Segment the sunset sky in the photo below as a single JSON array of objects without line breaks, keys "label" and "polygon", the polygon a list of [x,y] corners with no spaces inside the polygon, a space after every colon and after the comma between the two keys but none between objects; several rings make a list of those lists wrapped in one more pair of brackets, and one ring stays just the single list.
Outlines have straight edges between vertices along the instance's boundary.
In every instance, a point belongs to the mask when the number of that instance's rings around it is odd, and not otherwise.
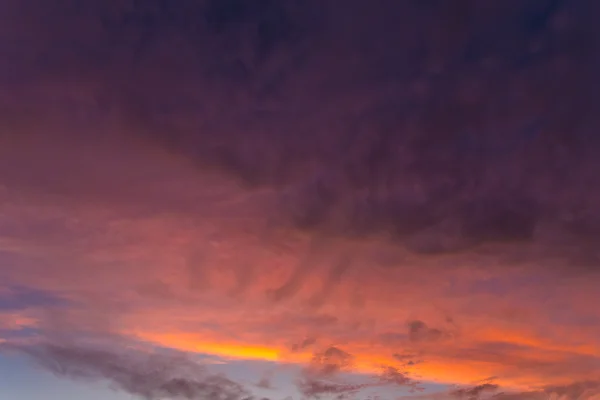
[{"label": "sunset sky", "polygon": [[585,0],[0,0],[0,400],[397,400],[600,400],[600,1]]}]

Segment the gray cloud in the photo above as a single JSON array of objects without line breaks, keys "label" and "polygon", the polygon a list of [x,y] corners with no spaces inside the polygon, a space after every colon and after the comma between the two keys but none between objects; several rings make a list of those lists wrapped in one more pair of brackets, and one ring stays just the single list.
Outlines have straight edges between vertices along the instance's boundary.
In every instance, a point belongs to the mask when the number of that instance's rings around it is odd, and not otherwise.
[{"label": "gray cloud", "polygon": [[502,392],[491,396],[495,400],[532,400],[545,399],[576,400],[586,400],[596,398],[600,393],[600,383],[597,381],[583,381],[559,386],[549,386],[535,390],[520,392]]},{"label": "gray cloud", "polygon": [[380,388],[384,386],[396,386],[409,388],[413,391],[420,388],[419,383],[406,372],[402,372],[391,366],[383,366],[380,373],[373,376],[367,375],[367,381],[359,383],[351,383],[347,381],[347,377],[343,373],[352,372],[354,356],[349,353],[334,346],[332,346],[314,354],[312,361],[304,371],[301,377],[297,382],[297,388],[305,396],[311,398],[320,398],[324,396],[334,396],[339,399],[346,398],[353,398],[359,395],[363,389],[369,389]]},{"label": "gray cloud", "polygon": [[482,381],[475,385],[469,386],[462,386],[456,389],[440,393],[434,395],[426,394],[421,395],[411,398],[420,398],[424,399],[429,398],[453,398],[474,400],[483,399],[506,400],[539,400],[546,399],[569,400],[582,400],[595,399],[600,393],[600,384],[597,380],[579,381],[561,385],[551,385],[534,388],[524,391],[518,391],[506,389],[492,382],[497,377],[493,377]]},{"label": "gray cloud", "polygon": [[413,388],[417,388],[418,382],[414,381],[407,373],[402,373],[396,368],[387,366],[383,370],[383,371],[379,377],[380,381],[385,384],[390,384],[400,386],[408,386]]},{"label": "gray cloud", "polygon": [[476,386],[471,387],[467,388],[460,388],[453,391],[452,395],[460,399],[474,400],[478,400],[482,394],[490,393],[494,393],[498,390],[499,386],[495,384],[487,382],[488,383],[483,383]]},{"label": "gray cloud", "polygon": [[249,400],[253,398],[250,392],[240,385],[223,376],[209,373],[202,365],[181,354],[151,352],[147,350],[124,347],[120,349],[112,344],[108,346],[66,344],[45,342],[33,345],[21,345],[12,348],[31,357],[36,363],[58,376],[87,381],[107,380],[119,389],[149,400],[168,399],[194,400],[199,399],[228,400]]},{"label": "gray cloud", "polygon": [[331,346],[323,350],[316,352],[313,356],[308,371],[312,374],[323,376],[330,376],[338,373],[342,371],[346,371],[353,367],[354,359],[353,355],[335,346]]},{"label": "gray cloud", "polygon": [[[357,394],[363,389],[371,385],[367,383],[363,384],[350,383],[338,380],[340,373],[345,372],[350,372],[354,361],[354,356],[347,352],[334,346],[330,346],[322,350],[315,352],[310,363],[303,371],[302,375],[296,382],[296,386],[301,393],[308,398],[314,398],[319,399],[324,396],[334,396],[338,399],[343,399],[351,397]],[[337,382],[331,379],[335,377],[338,378]]]},{"label": "gray cloud", "polygon": [[330,382],[316,379],[305,378],[300,380],[297,385],[300,392],[305,396],[309,398],[315,398],[319,399],[323,396],[335,396],[336,399],[344,399],[356,394],[369,385]]}]

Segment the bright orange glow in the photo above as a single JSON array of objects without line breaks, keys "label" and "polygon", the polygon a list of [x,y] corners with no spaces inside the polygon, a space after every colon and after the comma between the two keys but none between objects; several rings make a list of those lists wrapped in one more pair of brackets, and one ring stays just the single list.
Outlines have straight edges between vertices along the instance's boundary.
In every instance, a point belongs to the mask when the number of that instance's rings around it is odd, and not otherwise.
[{"label": "bright orange glow", "polygon": [[[224,343],[205,341],[196,335],[176,333],[166,334],[137,332],[133,335],[142,340],[162,346],[185,351],[217,356],[229,359],[272,361],[304,365],[312,359],[312,353],[308,352],[292,353],[289,349],[256,345],[249,345],[241,343]],[[468,384],[494,376],[505,369],[502,364],[482,361],[466,361],[459,363],[449,359],[432,359],[427,362],[413,367],[408,367],[412,374],[422,380],[439,383]],[[401,371],[406,371],[407,367],[403,367],[397,360],[384,353],[355,351],[351,346],[343,348],[356,358],[351,371],[366,374],[377,374],[386,366],[395,366]],[[523,390],[530,386],[543,382],[542,376],[528,375],[518,378],[504,379],[500,378],[495,381],[510,389]]]},{"label": "bright orange glow", "polygon": [[158,344],[163,346],[185,351],[214,355],[225,358],[255,360],[278,361],[280,357],[280,350],[265,347],[231,343],[225,343],[205,342],[200,340],[192,334],[158,334],[136,333],[133,335],[142,340]]}]

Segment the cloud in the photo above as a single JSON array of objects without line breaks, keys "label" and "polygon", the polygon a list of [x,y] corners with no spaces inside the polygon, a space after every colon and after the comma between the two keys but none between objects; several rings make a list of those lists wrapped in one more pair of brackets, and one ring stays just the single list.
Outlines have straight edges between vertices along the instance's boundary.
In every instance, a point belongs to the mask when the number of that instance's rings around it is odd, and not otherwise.
[{"label": "cloud", "polygon": [[384,368],[379,378],[381,382],[387,384],[391,384],[399,386],[406,386],[416,388],[418,383],[415,381],[405,373],[400,372],[397,368],[387,366],[389,367]]},{"label": "cloud", "polygon": [[301,393],[308,397],[320,398],[321,396],[334,395],[338,398],[345,398],[364,395],[364,389],[369,389],[372,393],[376,393],[376,390],[388,386],[409,388],[411,392],[422,389],[417,381],[393,367],[383,367],[382,372],[374,376],[369,376],[367,381],[359,383],[351,383],[339,377],[336,381],[326,378],[331,378],[331,374],[326,374],[320,377],[309,376],[307,375],[298,380],[297,385]]},{"label": "cloud", "polygon": [[[356,394],[361,390],[369,386],[369,384],[359,384],[340,381],[340,374],[344,372],[350,372],[354,361],[354,356],[349,353],[334,346],[330,346],[325,349],[314,353],[311,360],[296,383],[298,389],[305,397],[318,399],[324,396],[335,396],[336,398],[343,399]],[[338,382],[332,379],[338,377]]]},{"label": "cloud", "polygon": [[358,395],[365,389],[377,389],[385,386],[404,387],[409,388],[413,391],[419,389],[418,382],[408,375],[391,366],[384,366],[379,373],[366,375],[367,379],[359,383],[351,381],[349,373],[355,372],[355,357],[351,354],[334,346],[332,346],[314,354],[311,361],[297,382],[297,386],[300,392],[308,397],[319,398],[326,395],[335,395],[338,399],[351,397]]},{"label": "cloud", "polygon": [[573,400],[596,400],[600,394],[600,385],[598,381],[582,381],[563,385],[551,386],[547,386],[541,389],[521,392],[506,392],[495,394],[492,398],[499,400],[535,400],[540,399]]},{"label": "cloud", "polygon": [[[574,226],[596,224],[589,215],[598,186],[583,184],[593,167],[595,142],[584,127],[595,106],[588,98],[594,80],[591,51],[577,51],[567,45],[579,37],[573,23],[559,29],[561,18],[582,20],[586,7],[566,5],[538,9],[527,5],[500,7],[465,1],[449,14],[442,5],[365,5],[355,1],[343,13],[327,2],[268,2],[258,7],[231,0],[223,6],[213,2],[188,2],[185,6],[103,7],[102,30],[88,45],[114,53],[115,70],[144,71],[129,78],[126,92],[112,92],[106,95],[144,137],[192,160],[201,173],[216,169],[253,187],[270,188],[281,194],[271,215],[279,223],[314,233],[367,237],[390,234],[397,242],[418,255],[479,256],[478,248],[499,256],[510,252],[537,263],[547,259],[576,261],[576,256],[593,248],[594,236]],[[103,41],[124,33],[129,35],[122,51],[135,49],[134,63]],[[296,294],[299,277],[274,292],[274,299]],[[548,224],[561,239],[549,244],[543,238]],[[421,51],[405,37],[424,37]],[[164,57],[165,48],[178,48],[178,57]],[[113,72],[104,78],[106,86],[115,87]],[[564,137],[568,126],[578,126],[576,134]],[[597,32],[591,30],[587,33],[594,47]],[[162,84],[150,83],[159,70]],[[533,251],[535,245],[543,246],[552,252]],[[403,29],[388,29],[403,20]],[[182,82],[198,90],[182,90]],[[578,263],[598,264],[594,258]],[[315,105],[317,98],[331,106]],[[184,57],[188,63],[169,62]],[[146,90],[161,94],[148,97]],[[575,178],[564,180],[565,171]],[[588,244],[575,238],[584,235]],[[183,104],[169,104],[176,98]]]},{"label": "cloud", "polygon": [[[309,347],[304,338],[319,337],[319,343],[344,343],[344,350],[331,346],[309,362],[309,368],[334,376],[354,366],[367,370],[393,364],[403,382],[403,369],[422,360],[396,351],[407,346],[428,348],[419,372],[429,379],[465,383],[491,374],[521,384],[587,378],[598,366],[597,282],[599,237],[598,126],[598,33],[595,1],[538,3],[462,1],[454,8],[440,2],[346,1],[343,9],[333,1],[181,1],[87,1],[78,5],[30,0],[1,2],[0,13],[0,120],[0,263],[0,280],[27,287],[4,307],[41,319],[41,333],[103,331],[152,338],[158,344],[195,352],[199,348],[228,356],[277,358],[294,341],[300,358]],[[73,298],[61,311],[67,324],[44,321],[53,298]],[[462,320],[460,334],[437,323],[440,306]],[[10,316],[4,325],[12,326],[20,316]],[[342,390],[322,383],[321,390]]]},{"label": "cloud", "polygon": [[333,264],[328,274],[324,280],[321,289],[312,296],[308,303],[312,306],[317,307],[323,305],[332,292],[343,277],[348,271],[351,266],[352,260],[352,255],[344,254],[340,257],[341,259]]},{"label": "cloud", "polygon": [[544,393],[559,400],[590,399],[594,399],[600,397],[600,381],[585,381],[583,382],[576,382],[569,385],[559,386],[548,386],[544,389]]},{"label": "cloud", "polygon": [[317,340],[315,337],[308,337],[304,339],[299,343],[293,344],[292,343],[291,350],[295,352],[305,350],[316,344]]},{"label": "cloud", "polygon": [[533,389],[524,391],[520,391],[508,388],[504,388],[488,381],[472,386],[464,386],[453,390],[434,393],[429,393],[412,396],[406,398],[419,399],[451,399],[455,398],[480,399],[509,400],[540,400],[544,399],[563,400],[593,400],[597,399],[600,392],[598,389],[598,381],[580,381],[561,385],[540,387]]},{"label": "cloud", "polygon": [[69,302],[61,296],[54,293],[38,289],[16,286],[8,286],[10,287],[0,288],[0,312],[15,311],[23,310],[30,307],[45,307],[66,306]]},{"label": "cloud", "polygon": [[323,350],[316,352],[313,356],[308,370],[310,373],[323,376],[330,376],[338,373],[342,371],[346,371],[353,367],[354,361],[354,356],[351,354],[335,346],[331,346]]},{"label": "cloud", "polygon": [[454,337],[450,332],[447,332],[437,328],[433,328],[428,326],[425,322],[418,320],[413,320],[408,323],[408,337],[411,342],[435,342],[447,339]]},{"label": "cloud", "polygon": [[[447,11],[442,5],[365,5],[355,0],[344,13],[323,2],[269,2],[257,7],[230,0],[225,6],[209,1],[190,2],[176,8],[157,2],[147,5],[89,2],[79,10],[42,7],[42,3],[30,0],[54,17],[40,22],[32,7],[14,6],[9,9],[21,26],[38,26],[39,34],[28,36],[35,54],[64,41],[68,29],[56,30],[56,36],[41,34],[59,26],[82,29],[77,42],[50,53],[51,73],[30,65],[23,86],[44,78],[61,87],[67,79],[60,67],[77,64],[78,75],[96,77],[99,84],[89,84],[90,97],[104,97],[136,134],[191,160],[201,175],[216,169],[251,184],[278,190],[281,195],[272,211],[274,221],[306,231],[354,237],[388,234],[408,250],[422,256],[441,255],[478,257],[481,246],[498,257],[513,251],[526,260],[543,262],[545,257],[575,263],[578,254],[593,252],[595,236],[579,226],[597,225],[590,212],[596,186],[582,183],[593,168],[594,142],[582,126],[569,142],[557,127],[589,117],[580,110],[595,106],[586,96],[594,79],[591,59],[566,45],[578,36],[573,24],[559,28],[553,20],[584,18],[586,7],[563,4],[547,8],[483,6],[465,0],[446,22]],[[501,38],[519,34],[527,44],[541,35],[543,52],[537,53],[524,45],[509,45]],[[521,92],[520,100],[501,117],[492,112]],[[298,279],[274,292],[275,299],[295,293]],[[404,38],[417,36],[424,38],[422,52]],[[98,54],[110,54],[108,65],[96,63]],[[560,239],[546,243],[548,225]],[[324,99],[331,107],[315,106],[314,98]],[[401,30],[388,29],[400,20],[406,21]],[[559,171],[568,171],[575,178],[564,181]],[[87,106],[92,114],[101,106],[92,101]],[[564,97],[583,106],[564,106]],[[578,263],[597,264],[595,256]],[[553,251],[533,251],[536,244]],[[124,90],[113,90],[122,82],[127,81]],[[518,26],[514,34],[503,27]],[[587,32],[593,43],[597,32]],[[13,60],[26,65],[30,60]],[[116,44],[115,37],[127,37]]]},{"label": "cloud", "polygon": [[498,391],[499,386],[492,383],[483,383],[473,387],[467,388],[463,388],[457,389],[452,392],[452,395],[460,399],[465,398],[469,400],[478,400],[482,394],[491,393]]},{"label": "cloud", "polygon": [[343,399],[349,396],[356,394],[367,386],[359,384],[338,383],[330,382],[308,378],[303,378],[298,383],[298,388],[303,395],[309,398],[315,398],[319,399],[323,396],[329,396],[334,395],[338,399]]},{"label": "cloud", "polygon": [[191,400],[198,399],[215,399],[232,400],[253,399],[252,395],[242,386],[223,376],[209,373],[204,366],[181,354],[173,354],[147,351],[149,349],[119,348],[113,345],[107,346],[50,343],[46,342],[12,348],[29,356],[42,367],[59,376],[87,381],[107,380],[119,389],[149,400],[166,398]]},{"label": "cloud", "polygon": [[268,377],[263,377],[257,382],[256,386],[263,389],[273,389],[271,382]]},{"label": "cloud", "polygon": [[286,299],[296,294],[300,290],[302,285],[305,281],[310,270],[315,268],[315,264],[319,261],[320,255],[321,257],[325,246],[326,240],[319,240],[319,238],[313,238],[310,243],[306,253],[299,261],[297,266],[293,270],[291,275],[284,284],[269,292],[269,294],[273,301],[278,302]]},{"label": "cloud", "polygon": [[401,353],[394,353],[392,356],[394,359],[402,363],[403,366],[413,366],[419,364],[423,362],[423,360],[419,358],[419,354],[415,353],[408,352],[405,352]]}]

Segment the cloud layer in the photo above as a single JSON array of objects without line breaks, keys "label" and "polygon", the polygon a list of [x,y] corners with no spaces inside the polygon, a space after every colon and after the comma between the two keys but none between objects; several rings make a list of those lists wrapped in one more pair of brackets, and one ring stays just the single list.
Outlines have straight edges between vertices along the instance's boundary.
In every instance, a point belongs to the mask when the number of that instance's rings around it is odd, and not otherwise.
[{"label": "cloud layer", "polygon": [[[296,387],[303,396],[341,396],[394,384],[408,392],[420,381],[462,385],[439,396],[538,398],[554,393],[561,399],[593,399],[600,369],[599,279],[600,245],[598,138],[598,5],[593,1],[505,1],[501,3],[461,0],[451,7],[440,1],[333,1],[122,1],[48,2],[30,0],[2,2],[0,11],[0,283],[0,339],[20,347],[33,336],[43,344],[21,349],[60,375],[108,379],[122,389],[151,399],[159,397],[241,399],[254,395],[227,378],[213,376],[183,360],[173,376],[162,374],[168,359],[136,351],[129,364],[127,345],[99,350],[56,341],[66,334],[82,338],[108,335],[185,352],[304,365]],[[375,376],[365,384],[346,377],[350,372]]]}]

